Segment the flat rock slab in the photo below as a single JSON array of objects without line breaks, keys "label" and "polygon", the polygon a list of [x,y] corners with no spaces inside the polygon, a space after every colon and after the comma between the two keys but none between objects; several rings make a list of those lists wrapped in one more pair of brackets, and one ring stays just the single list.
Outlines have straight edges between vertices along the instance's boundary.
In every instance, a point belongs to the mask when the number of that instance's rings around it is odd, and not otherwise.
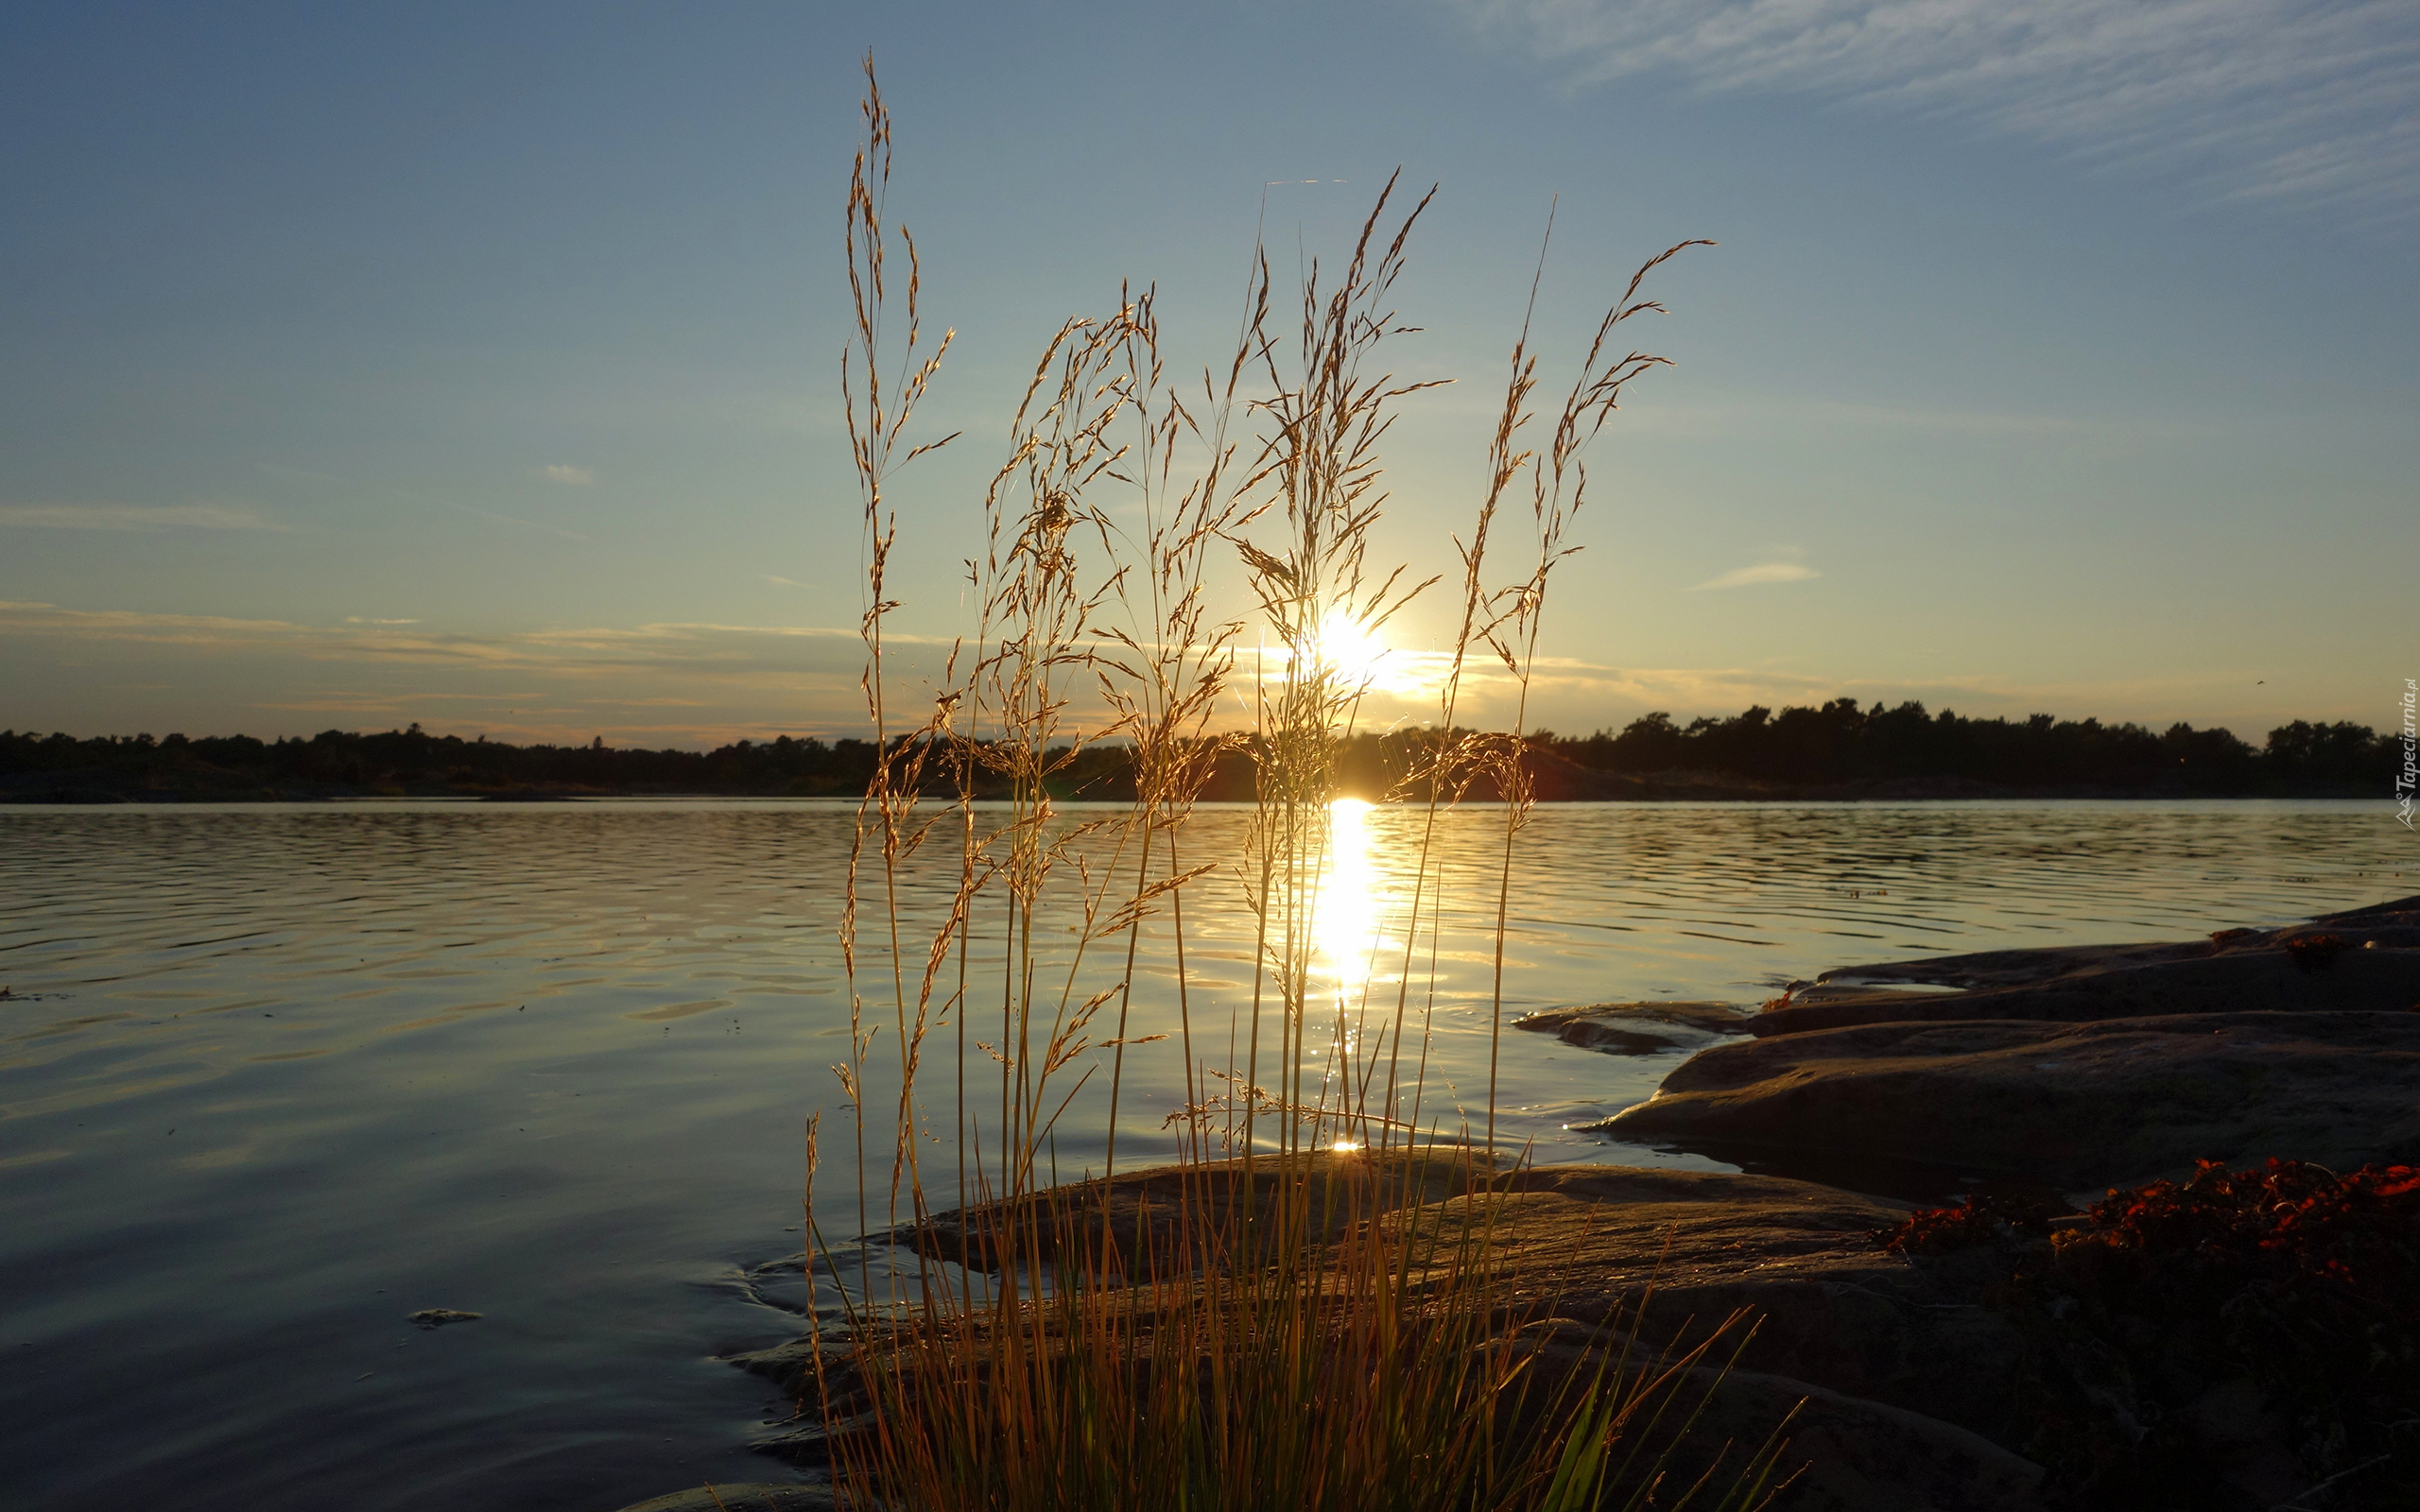
[{"label": "flat rock slab", "polygon": [[[1569,1322],[1524,1330],[1547,1337],[1540,1353],[1567,1369],[1590,1369],[1606,1329],[1654,1349],[1695,1342],[1740,1309],[1753,1311],[1756,1325],[1670,1471],[1674,1484],[1688,1484],[1703,1452],[1727,1441],[1735,1456],[1755,1447],[1790,1417],[1786,1468],[1804,1471],[1776,1506],[1784,1512],[2033,1512],[2046,1471],[2005,1446],[2025,1436],[2012,1388],[2026,1343],[2008,1321],[1977,1299],[1992,1280],[1962,1256],[1918,1262],[1884,1251],[1873,1235],[1905,1217],[1905,1206],[1787,1178],[1605,1166],[1570,1166],[1518,1173],[1502,1197],[1461,1196],[1398,1218],[1450,1236],[1484,1226],[1508,1303]],[[1698,1368],[1686,1392],[1715,1384],[1714,1371]],[[1711,1358],[1729,1358],[1728,1339]]]},{"label": "flat rock slab", "polygon": [[[1495,1166],[1487,1156],[1458,1144],[1438,1143],[1391,1151],[1319,1152],[1143,1169],[1103,1180],[1068,1183],[1024,1200],[1039,1211],[1015,1216],[1029,1260],[1056,1260],[1071,1235],[1080,1235],[1086,1252],[1098,1243],[1103,1216],[1120,1264],[1144,1269],[1186,1258],[1177,1238],[1179,1217],[1190,1207],[1195,1243],[1237,1234],[1248,1212],[1265,1211],[1281,1187],[1313,1205],[1315,1233],[1330,1238],[1354,1218],[1455,1195],[1489,1180]],[[991,1243],[1012,1217],[1009,1202],[994,1202],[934,1214],[920,1225],[904,1226],[887,1236],[922,1256],[994,1271],[999,1266]]]},{"label": "flat rock slab", "polygon": [[1541,1010],[1514,1021],[1515,1027],[1537,1033],[1550,1033],[1577,1047],[1621,1055],[1643,1055],[1698,1048],[1726,1037],[1752,1033],[1753,1011],[1727,1003],[1709,1001],[1655,1001],[1604,1004]]},{"label": "flat rock slab", "polygon": [[1924,1158],[2076,1190],[2182,1173],[2200,1158],[2244,1165],[2276,1155],[2347,1170],[2367,1160],[2420,1158],[2420,1013],[2312,1011],[2156,1015],[2093,1022],[1893,1022],[1737,1041],[1703,1052],[1668,1075],[1657,1096],[1594,1127],[1623,1138],[1703,1151]]},{"label": "flat rock slab", "polygon": [[2204,1014],[2233,1011],[2321,1012],[2407,1010],[2420,1004],[2420,948],[2355,948],[2321,964],[2303,965],[2282,950],[2204,954],[2197,958],[2102,963],[2030,984],[1931,994],[1858,987],[1846,991],[1827,984],[1751,1020],[1750,1031],[1759,1037],[1775,1037],[1872,1023],[2027,1019],[2068,1023],[2161,1014]]},{"label": "flat rock slab", "polygon": [[1752,1310],[1760,1320],[1738,1366],[1935,1418],[1995,1438],[2015,1433],[2006,1386],[2023,1345],[1997,1314],[1973,1305],[1979,1283],[1956,1265],[1914,1262],[1884,1251],[1872,1235],[1900,1223],[1908,1206],[1780,1177],[1592,1165],[1535,1169],[1514,1176],[1490,1218],[1480,1197],[1457,1197],[1397,1218],[1449,1236],[1485,1222],[1508,1303],[1593,1327],[1609,1326],[1657,1344],[1700,1338],[1737,1310]]},{"label": "flat rock slab", "polygon": [[[1799,1476],[1773,1504],[1781,1512],[2041,1512],[2046,1469],[1979,1435],[1933,1417],[1762,1372],[1734,1369],[1721,1379],[1697,1426],[1706,1440],[1753,1447],[1778,1431],[1789,1440],[1782,1466]],[[1691,1372],[1693,1383],[1712,1383],[1713,1372],[1703,1367]]]},{"label": "flat rock slab", "polygon": [[839,1505],[829,1486],[751,1483],[702,1486],[658,1497],[622,1508],[619,1512],[833,1512]]},{"label": "flat rock slab", "polygon": [[[2024,1342],[1996,1313],[1975,1304],[1981,1281],[1960,1268],[1960,1257],[1920,1263],[1884,1251],[1873,1236],[1904,1219],[1906,1205],[1778,1177],[1591,1165],[1512,1171],[1491,1178],[1489,1193],[1445,1192],[1379,1220],[1452,1241],[1463,1235],[1491,1244],[1508,1323],[1529,1317],[1548,1356],[1569,1368],[1591,1368],[1607,1343],[1635,1336],[1651,1350],[1674,1340],[1692,1343],[1741,1308],[1760,1319],[1689,1452],[1733,1443],[1735,1456],[1760,1442],[1795,1408],[1788,1465],[1808,1467],[1776,1512],[1942,1508],[1972,1512],[2033,1512],[2042,1469],[2002,1446],[2022,1436],[2009,1388]],[[733,1362],[798,1383],[818,1343],[805,1339]],[[803,1462],[821,1457],[820,1427],[759,1446]],[[1167,1190],[1177,1174],[1162,1169],[1118,1178],[1142,1192]]]},{"label": "flat rock slab", "polygon": [[[2205,940],[1998,951],[1839,969],[1757,1016],[1750,1027],[1758,1036],[1777,1036],[1881,1022],[2024,1019],[2074,1022],[2150,1015],[2248,1011],[2347,1011],[2405,1009],[2420,1005],[2420,897],[2320,918],[2291,930],[2221,930]],[[1915,994],[1904,989],[1919,983],[1960,989]]]}]

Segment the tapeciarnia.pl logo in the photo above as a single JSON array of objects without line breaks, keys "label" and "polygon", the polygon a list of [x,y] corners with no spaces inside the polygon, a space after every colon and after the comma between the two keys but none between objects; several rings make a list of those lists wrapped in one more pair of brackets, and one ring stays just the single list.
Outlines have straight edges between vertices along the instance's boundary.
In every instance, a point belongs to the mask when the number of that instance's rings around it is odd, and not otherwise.
[{"label": "tapeciarnia.pl logo", "polygon": [[2420,679],[2407,678],[2401,701],[2403,761],[2395,781],[2397,817],[2408,830],[2413,829],[2413,800],[2415,784],[2420,782],[2420,762],[2415,762],[2415,754],[2420,752]]}]

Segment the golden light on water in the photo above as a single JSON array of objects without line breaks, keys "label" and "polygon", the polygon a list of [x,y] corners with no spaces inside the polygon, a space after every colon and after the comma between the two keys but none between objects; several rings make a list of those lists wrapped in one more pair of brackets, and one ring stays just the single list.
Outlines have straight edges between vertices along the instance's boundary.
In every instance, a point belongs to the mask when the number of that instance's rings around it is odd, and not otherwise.
[{"label": "golden light on water", "polygon": [[[1379,977],[1390,945],[1384,931],[1392,900],[1379,861],[1386,839],[1382,822],[1374,824],[1374,805],[1361,799],[1339,799],[1328,803],[1326,846],[1314,902],[1311,934],[1313,952],[1305,1014],[1327,1020],[1323,1025],[1305,1024],[1305,1032],[1319,1038],[1334,1035],[1325,1082],[1341,1073],[1351,1082],[1350,1067],[1365,1048],[1360,1022],[1372,982]],[[1340,1136],[1329,1147],[1339,1157],[1359,1151],[1361,1141]]]},{"label": "golden light on water", "polygon": [[1354,1006],[1372,972],[1383,913],[1381,887],[1374,863],[1370,819],[1373,804],[1360,799],[1340,799],[1329,802],[1327,848],[1315,908],[1313,932],[1320,972],[1333,987],[1339,1005]]}]

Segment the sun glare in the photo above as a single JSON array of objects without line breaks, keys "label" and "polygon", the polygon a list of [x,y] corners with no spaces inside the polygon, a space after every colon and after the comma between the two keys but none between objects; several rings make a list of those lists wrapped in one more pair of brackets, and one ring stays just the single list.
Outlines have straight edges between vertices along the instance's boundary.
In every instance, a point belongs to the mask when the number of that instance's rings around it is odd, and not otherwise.
[{"label": "sun glare", "polygon": [[1354,684],[1372,683],[1389,648],[1350,614],[1340,610],[1330,610],[1320,620],[1312,652],[1325,670],[1343,682]]}]

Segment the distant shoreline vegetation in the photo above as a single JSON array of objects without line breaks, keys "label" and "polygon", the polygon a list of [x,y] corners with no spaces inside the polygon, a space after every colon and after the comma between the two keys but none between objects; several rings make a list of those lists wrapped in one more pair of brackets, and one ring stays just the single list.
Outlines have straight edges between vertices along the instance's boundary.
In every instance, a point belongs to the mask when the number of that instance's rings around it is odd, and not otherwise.
[{"label": "distant shoreline vegetation", "polygon": [[[2258,747],[2223,730],[2030,718],[1969,718],[1912,702],[1865,709],[1846,697],[1818,707],[1752,708],[1726,719],[1701,717],[1682,726],[1661,712],[1588,736],[1530,735],[1528,762],[1541,799],[1888,799],[1988,798],[2365,798],[2390,795],[2402,755],[2399,739],[2357,723],[2295,721],[2272,730]],[[0,803],[269,800],[373,797],[858,796],[877,755],[872,741],[787,736],[699,751],[513,744],[427,734],[417,726],[381,733],[331,730],[308,738],[97,736],[0,731]],[[1336,751],[1341,794],[1385,799],[1436,731],[1409,729],[1348,736]],[[1071,754],[1053,785],[1064,799],[1131,800],[1133,789],[1128,747],[1102,744]],[[1240,749],[1221,758],[1201,799],[1251,801],[1253,760]],[[1483,782],[1465,796],[1491,799]]]}]

